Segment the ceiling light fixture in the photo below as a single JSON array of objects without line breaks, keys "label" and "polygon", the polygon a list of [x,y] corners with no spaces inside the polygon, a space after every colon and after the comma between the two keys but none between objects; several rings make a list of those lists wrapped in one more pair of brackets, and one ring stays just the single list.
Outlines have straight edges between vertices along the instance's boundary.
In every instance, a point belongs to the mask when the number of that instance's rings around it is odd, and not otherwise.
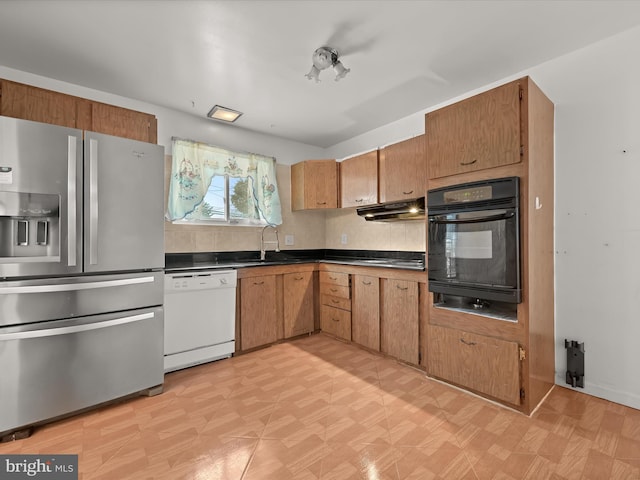
[{"label": "ceiling light fixture", "polygon": [[214,119],[223,121],[229,123],[235,122],[242,114],[241,112],[230,109],[217,105],[216,105],[208,112],[207,117]]},{"label": "ceiling light fixture", "polygon": [[325,46],[315,50],[312,56],[312,66],[310,72],[305,75],[309,80],[314,79],[318,84],[320,71],[332,66],[336,74],[335,81],[338,81],[346,76],[346,74],[350,72],[350,69],[344,67],[344,66],[339,60],[339,55],[336,49]]}]

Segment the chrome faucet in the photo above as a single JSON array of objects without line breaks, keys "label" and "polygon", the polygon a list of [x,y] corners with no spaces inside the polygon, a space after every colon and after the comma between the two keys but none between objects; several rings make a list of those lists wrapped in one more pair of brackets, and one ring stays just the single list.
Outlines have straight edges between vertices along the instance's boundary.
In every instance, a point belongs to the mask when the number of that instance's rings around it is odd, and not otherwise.
[{"label": "chrome faucet", "polygon": [[[275,244],[275,252],[280,252],[279,246],[279,242],[278,231],[275,226],[271,225],[267,225],[262,229],[261,236],[261,245],[260,260],[265,260],[266,253],[266,249],[265,245],[270,244]],[[264,241],[264,235],[266,228],[273,228],[275,235],[275,241]]]}]

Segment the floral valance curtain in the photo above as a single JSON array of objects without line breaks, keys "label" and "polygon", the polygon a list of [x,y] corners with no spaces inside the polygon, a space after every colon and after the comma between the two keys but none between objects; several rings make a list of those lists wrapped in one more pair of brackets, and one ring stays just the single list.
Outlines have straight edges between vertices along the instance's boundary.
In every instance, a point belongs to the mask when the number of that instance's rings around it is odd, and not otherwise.
[{"label": "floral valance curtain", "polygon": [[276,179],[275,158],[256,154],[241,152],[234,152],[215,146],[194,141],[172,138],[172,167],[169,190],[167,217],[171,221],[182,219],[196,208],[203,200],[211,183],[212,178],[216,175],[250,179],[252,193],[261,218],[271,225],[278,225],[282,223],[281,208]]}]

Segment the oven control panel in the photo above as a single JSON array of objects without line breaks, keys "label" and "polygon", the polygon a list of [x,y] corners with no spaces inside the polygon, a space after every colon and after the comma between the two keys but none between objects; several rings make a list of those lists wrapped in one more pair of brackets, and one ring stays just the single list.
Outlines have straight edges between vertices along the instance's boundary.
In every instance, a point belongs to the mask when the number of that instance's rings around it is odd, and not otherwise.
[{"label": "oven control panel", "polygon": [[455,190],[451,190],[443,192],[443,199],[445,203],[461,203],[486,200],[490,200],[492,197],[492,187],[487,185],[473,188]]}]

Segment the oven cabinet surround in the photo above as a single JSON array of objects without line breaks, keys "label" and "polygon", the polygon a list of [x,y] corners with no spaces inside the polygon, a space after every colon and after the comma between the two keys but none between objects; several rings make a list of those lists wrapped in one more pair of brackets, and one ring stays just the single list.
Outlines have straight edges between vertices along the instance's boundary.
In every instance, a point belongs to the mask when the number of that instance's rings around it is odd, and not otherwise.
[{"label": "oven cabinet surround", "polygon": [[345,159],[340,162],[340,188],[341,208],[359,207],[378,203],[378,150],[377,150]]},{"label": "oven cabinet surround", "polygon": [[425,196],[427,180],[427,167],[425,135],[421,135],[410,139],[387,146],[379,150],[379,199],[380,203],[395,201],[409,200]]},{"label": "oven cabinet surround", "polygon": [[429,180],[517,163],[521,162],[521,81],[515,81],[475,96],[426,114],[426,139],[429,161],[428,168]]},{"label": "oven cabinet surround", "polygon": [[[351,288],[349,307],[350,330],[351,336],[338,335],[332,331],[333,326],[327,322],[320,325],[322,331],[352,342],[373,351],[377,351],[407,363],[424,368],[426,341],[426,285],[426,272],[396,269],[343,265],[332,265],[320,264],[321,291],[323,291],[322,277],[340,278],[345,285],[348,277]],[[328,303],[331,299],[325,296],[321,303]]]},{"label": "oven cabinet surround", "polygon": [[[434,123],[438,111],[426,114],[427,154],[429,161],[429,189],[488,179],[516,176],[520,178],[520,216],[522,301],[517,307],[517,321],[506,321],[475,314],[435,307],[432,294],[428,294],[427,371],[429,375],[460,386],[530,414],[554,385],[555,354],[554,341],[554,264],[553,233],[554,213],[553,166],[554,105],[528,76],[467,100],[445,107],[447,122]],[[457,158],[452,152],[465,150],[476,144],[484,156]],[[514,155],[513,131],[517,127],[517,155]],[[451,152],[449,158],[441,157],[443,151]],[[460,131],[450,132],[453,127]]]},{"label": "oven cabinet surround", "polygon": [[291,202],[293,211],[316,209],[334,209],[338,207],[338,165],[335,159],[328,159],[326,160],[306,160],[295,164],[291,166]]},{"label": "oven cabinet surround", "polygon": [[283,339],[313,332],[316,328],[315,286],[316,264],[298,264],[291,265],[255,267],[238,269],[238,287],[236,301],[236,333],[236,353],[250,350],[277,342]]},{"label": "oven cabinet surround", "polygon": [[94,101],[57,92],[11,81],[0,79],[0,115],[5,116],[75,128],[152,143],[157,143],[157,118],[153,115]]}]

